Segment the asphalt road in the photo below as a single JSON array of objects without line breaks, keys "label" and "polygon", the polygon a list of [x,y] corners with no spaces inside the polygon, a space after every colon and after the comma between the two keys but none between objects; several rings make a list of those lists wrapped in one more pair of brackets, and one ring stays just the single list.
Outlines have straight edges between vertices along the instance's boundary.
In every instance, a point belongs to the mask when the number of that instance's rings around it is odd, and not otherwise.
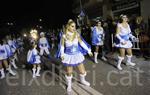
[{"label": "asphalt road", "polygon": [[[149,95],[150,81],[149,76],[150,78],[150,72],[149,70],[150,66],[150,62],[149,60],[145,60],[142,58],[136,58],[136,56],[133,57],[133,61],[137,64],[135,67],[131,67],[127,66],[123,64],[122,63],[123,71],[118,71],[116,68],[116,57],[117,57],[116,53],[113,54],[108,56],[108,60],[109,61],[105,62],[100,59],[98,64],[93,63],[92,59],[87,56],[85,62],[85,66],[87,71],[87,75],[86,79],[91,82],[91,86],[90,88],[81,86],[78,82],[78,71],[75,67],[74,72],[74,78],[73,85],[74,94],[72,95]],[[19,55],[19,62],[17,62],[19,69],[15,70],[17,72],[17,76],[12,76],[7,73],[7,77],[4,79],[0,80],[0,95],[66,95],[66,89],[65,91],[66,85],[64,79],[64,67],[61,65],[60,60],[58,60],[52,57],[52,59],[50,60],[44,57],[43,59],[42,66],[41,76],[34,79],[32,77],[31,66],[29,65],[24,66],[26,63],[26,53],[23,53]]]}]

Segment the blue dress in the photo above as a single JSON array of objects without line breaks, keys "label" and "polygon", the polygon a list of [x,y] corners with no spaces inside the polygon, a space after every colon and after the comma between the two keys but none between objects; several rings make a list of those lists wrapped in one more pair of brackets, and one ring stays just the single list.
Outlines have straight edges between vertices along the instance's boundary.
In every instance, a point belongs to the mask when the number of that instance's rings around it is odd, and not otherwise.
[{"label": "blue dress", "polygon": [[37,64],[41,63],[40,56],[39,57],[37,49],[34,48],[34,49],[28,51],[27,58],[27,62],[30,64]]},{"label": "blue dress", "polygon": [[104,42],[104,38],[105,34],[104,36],[104,31],[102,27],[100,28],[102,29],[98,29],[96,25],[92,30],[92,45],[103,45],[104,44],[103,40]]},{"label": "blue dress", "polygon": [[[73,33],[67,33],[67,34],[63,34],[61,38],[61,41],[63,38],[64,42],[64,44],[63,46],[61,42],[59,46],[59,51],[57,56],[59,57],[63,56],[64,58],[62,61],[63,65],[68,66],[76,66],[83,62],[85,60],[84,55],[85,54],[88,52],[91,52],[91,49],[89,45],[87,45],[87,44],[81,37],[82,41],[82,44],[79,43],[79,40],[77,34],[76,36],[72,41],[67,38],[70,37],[74,36],[73,35]],[[68,37],[67,36],[68,34]]]},{"label": "blue dress", "polygon": [[[117,27],[121,29],[120,30],[118,34],[118,37],[116,37],[119,41],[115,43],[115,46],[119,48],[132,48],[133,45],[132,44],[130,40],[131,37],[131,39],[136,38],[131,34],[131,30],[129,24],[127,28],[125,28],[120,24],[119,23]],[[124,42],[125,40],[126,44],[122,44],[122,42]]]},{"label": "blue dress", "polygon": [[0,45],[0,60],[4,60],[8,58],[9,54],[9,50],[8,52],[5,45]]}]

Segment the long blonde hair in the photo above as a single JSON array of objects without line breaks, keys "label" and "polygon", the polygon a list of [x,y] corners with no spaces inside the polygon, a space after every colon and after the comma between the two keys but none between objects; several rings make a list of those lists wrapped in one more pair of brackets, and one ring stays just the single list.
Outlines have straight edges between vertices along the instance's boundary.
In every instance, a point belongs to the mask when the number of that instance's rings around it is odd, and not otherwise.
[{"label": "long blonde hair", "polygon": [[71,24],[76,23],[71,19],[69,19],[67,23],[65,28],[65,32],[67,32]]},{"label": "long blonde hair", "polygon": [[[65,32],[63,33],[68,34],[66,33],[70,30],[68,30],[71,24],[75,24],[75,22],[71,19],[69,19],[67,23],[65,28]],[[74,34],[72,40],[76,37],[77,33],[77,31],[74,31]]]}]

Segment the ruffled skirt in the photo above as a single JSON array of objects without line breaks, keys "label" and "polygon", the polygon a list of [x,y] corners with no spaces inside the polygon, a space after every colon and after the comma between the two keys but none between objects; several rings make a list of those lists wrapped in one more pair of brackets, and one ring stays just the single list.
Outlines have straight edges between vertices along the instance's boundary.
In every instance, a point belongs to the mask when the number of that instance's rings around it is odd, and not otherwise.
[{"label": "ruffled skirt", "polygon": [[126,41],[128,42],[124,45],[120,43],[119,44],[115,44],[116,47],[121,48],[132,48],[133,45],[132,45],[131,41]]},{"label": "ruffled skirt", "polygon": [[63,65],[68,66],[76,66],[82,63],[85,59],[82,53],[80,51],[79,53],[71,55],[67,54],[64,54],[64,60],[62,60]]},{"label": "ruffled skirt", "polygon": [[36,56],[35,61],[32,63],[28,63],[31,64],[40,64],[41,63],[40,56]]}]

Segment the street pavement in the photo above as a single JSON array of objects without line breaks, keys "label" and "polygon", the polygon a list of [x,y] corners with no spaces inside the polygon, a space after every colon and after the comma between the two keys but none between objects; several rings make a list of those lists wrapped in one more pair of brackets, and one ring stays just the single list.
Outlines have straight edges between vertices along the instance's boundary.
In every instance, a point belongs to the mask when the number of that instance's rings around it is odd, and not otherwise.
[{"label": "street pavement", "polygon": [[[99,63],[97,64],[93,63],[93,59],[88,56],[86,56],[86,60],[84,61],[87,72],[87,75],[86,80],[88,80],[91,84],[90,88],[82,85],[81,85],[79,81],[79,77],[77,68],[74,68],[74,70],[73,77],[74,75],[73,84],[73,88],[72,95],[149,95],[150,81],[149,76],[150,78],[150,70],[149,72],[150,65],[150,61],[143,58],[138,58],[135,56],[133,56],[133,60],[137,65],[134,67],[126,66],[124,61],[122,65],[123,69],[122,71],[118,71],[116,68],[117,55],[118,54],[114,53],[112,54],[107,56],[108,60],[106,62],[100,59],[101,58],[98,59]],[[42,58],[42,67],[41,76],[34,79],[32,77],[31,66],[26,64],[26,53],[22,53],[18,56],[19,58],[19,62],[17,62],[19,69],[15,70],[17,74],[17,76],[12,76],[7,73],[6,75],[7,75],[5,79],[0,80],[0,95],[67,95],[66,90],[66,84],[64,74],[65,76],[65,69],[60,62],[60,60],[56,59],[52,56],[51,59],[49,59],[45,57]],[[54,52],[56,51],[51,51]]]}]

